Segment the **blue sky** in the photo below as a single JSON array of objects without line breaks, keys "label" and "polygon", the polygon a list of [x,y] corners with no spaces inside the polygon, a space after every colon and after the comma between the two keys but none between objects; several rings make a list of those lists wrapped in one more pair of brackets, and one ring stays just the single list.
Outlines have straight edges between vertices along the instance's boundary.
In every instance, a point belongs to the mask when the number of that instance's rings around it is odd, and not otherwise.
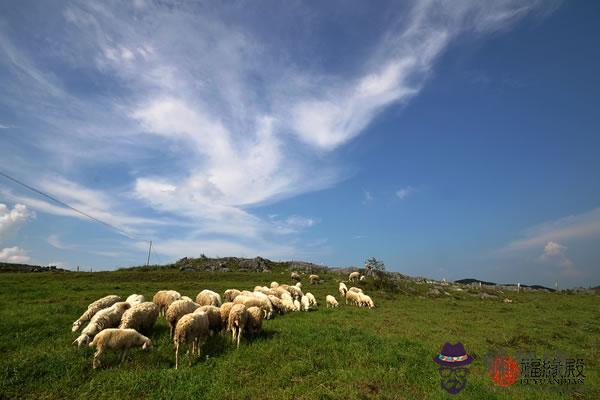
[{"label": "blue sky", "polygon": [[243,2],[138,2],[3,2],[0,13],[0,169],[126,232],[130,239],[0,177],[0,260],[104,269],[145,263],[148,239],[154,242],[153,262],[167,262],[186,256],[262,256],[274,259],[301,259],[338,266],[361,265],[370,255],[382,259],[389,269],[413,275],[452,279],[474,277],[495,281],[589,286],[600,283],[600,164],[597,107],[600,103],[599,6],[593,2],[499,1],[338,2],[259,2],[250,7]]}]

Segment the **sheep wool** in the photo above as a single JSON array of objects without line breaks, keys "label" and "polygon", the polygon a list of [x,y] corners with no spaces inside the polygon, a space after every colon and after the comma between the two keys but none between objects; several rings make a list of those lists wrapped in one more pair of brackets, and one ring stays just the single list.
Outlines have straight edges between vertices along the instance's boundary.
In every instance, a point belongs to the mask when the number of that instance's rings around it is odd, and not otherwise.
[{"label": "sheep wool", "polygon": [[246,307],[242,304],[235,304],[230,310],[228,322],[228,326],[227,330],[232,332],[232,338],[234,342],[237,340],[237,347],[239,349],[240,339],[245,329],[248,318]]},{"label": "sheep wool", "polygon": [[[176,363],[175,368],[178,369],[179,351],[181,345],[188,345],[188,356],[190,367],[191,365],[191,359],[194,355],[194,352],[198,357],[200,354],[200,347],[206,340],[209,335],[209,320],[208,315],[204,312],[194,312],[183,316],[178,320],[173,337],[173,340],[176,348],[175,353]],[[191,344],[191,357],[190,354],[189,347]]]},{"label": "sheep wool", "polygon": [[126,302],[130,304],[133,307],[135,305],[145,302],[145,297],[142,295],[137,294],[133,294],[128,297],[127,296]]},{"label": "sheep wool", "polygon": [[80,347],[85,344],[88,344],[93,337],[103,330],[109,328],[116,328],[120,323],[122,316],[126,310],[130,308],[129,302],[117,302],[108,308],[101,310],[92,317],[89,324],[84,328],[81,334],[72,344],[76,344]]},{"label": "sheep wool", "polygon": [[278,287],[279,286],[278,282],[274,281],[270,283],[270,287],[274,289]]},{"label": "sheep wool", "polygon": [[178,321],[180,318],[187,314],[192,313],[201,306],[197,304],[188,300],[175,300],[169,307],[166,312],[165,317],[170,327],[170,337],[173,337],[173,334]]},{"label": "sheep wool", "polygon": [[307,291],[306,296],[309,301],[310,306],[313,307],[317,307],[318,304],[317,303],[316,299],[312,293],[308,292]]},{"label": "sheep wool", "polygon": [[247,331],[250,336],[255,336],[261,331],[262,325],[263,314],[261,309],[257,307],[251,307],[247,309]]},{"label": "sheep wool", "polygon": [[221,318],[220,308],[210,305],[202,306],[195,310],[194,313],[204,312],[207,314],[209,321],[209,326],[211,337],[215,333],[220,331],[222,327]]},{"label": "sheep wool", "polygon": [[279,298],[273,295],[269,295],[268,297],[275,311],[280,314],[285,314],[286,308],[283,304],[282,300]]},{"label": "sheep wool", "polygon": [[197,294],[196,301],[200,306],[208,305],[212,305],[218,307],[220,307],[222,303],[221,298],[219,294],[213,291],[206,289]]},{"label": "sheep wool", "polygon": [[120,296],[114,295],[108,295],[89,304],[87,309],[72,325],[72,332],[76,332],[80,328],[82,324],[92,319],[95,314],[101,310],[109,307],[118,302],[122,300]]},{"label": "sheep wool", "polygon": [[144,302],[140,304],[136,304],[124,312],[119,327],[121,329],[134,329],[139,332],[150,333],[154,326],[158,317],[158,306],[152,302]]},{"label": "sheep wool", "polygon": [[330,295],[327,295],[326,298],[326,304],[328,309],[331,305],[331,307],[334,308],[339,306],[339,304],[334,296]]},{"label": "sheep wool", "polygon": [[358,293],[363,293],[363,290],[360,288],[356,287],[352,287],[348,290],[350,291]]},{"label": "sheep wool", "polygon": [[294,311],[301,311],[302,307],[300,301],[296,300],[295,300],[293,302],[295,309]]},{"label": "sheep wool", "polygon": [[299,273],[297,272],[292,272],[290,275],[291,279],[293,280],[300,281],[301,279],[301,277]]},{"label": "sheep wool", "polygon": [[359,279],[361,274],[359,274],[361,273],[356,271],[349,274],[349,281],[351,282],[355,281]]},{"label": "sheep wool", "polygon": [[309,311],[310,307],[310,302],[307,296],[302,296],[300,303],[301,303],[302,311]]},{"label": "sheep wool", "polygon": [[151,340],[147,337],[139,333],[133,329],[120,329],[110,328],[104,330],[97,334],[89,346],[96,349],[92,365],[95,370],[100,364],[100,356],[107,350],[116,350],[121,352],[120,362],[123,362],[130,348],[140,346],[144,350],[148,350],[151,346]]},{"label": "sheep wool", "polygon": [[234,304],[233,302],[225,302],[227,303],[223,303],[219,310],[220,312],[221,319],[222,329],[227,329],[228,325],[229,314]]},{"label": "sheep wool", "polygon": [[156,293],[153,297],[153,301],[159,308],[159,315],[164,315],[169,306],[175,301],[180,299],[181,295],[177,292],[172,290],[161,290]]},{"label": "sheep wool", "polygon": [[314,274],[310,274],[312,275],[309,275],[309,280],[311,284],[320,283],[320,279],[319,275]]},{"label": "sheep wool", "polygon": [[227,289],[224,293],[224,298],[225,302],[233,302],[234,299],[241,293],[239,290],[235,289]]},{"label": "sheep wool", "polygon": [[341,296],[344,297],[345,297],[346,293],[348,290],[347,286],[342,282],[340,282],[339,285],[339,291]]}]

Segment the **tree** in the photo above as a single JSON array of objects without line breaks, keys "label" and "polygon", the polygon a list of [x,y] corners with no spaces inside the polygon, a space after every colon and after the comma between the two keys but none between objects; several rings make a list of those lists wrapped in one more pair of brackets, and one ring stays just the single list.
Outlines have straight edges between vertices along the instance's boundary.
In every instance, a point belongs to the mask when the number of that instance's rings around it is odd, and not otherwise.
[{"label": "tree", "polygon": [[381,261],[377,260],[375,257],[371,257],[365,261],[365,265],[364,265],[366,272],[366,276],[371,276],[375,275],[379,277],[381,277],[385,271],[385,264]]}]

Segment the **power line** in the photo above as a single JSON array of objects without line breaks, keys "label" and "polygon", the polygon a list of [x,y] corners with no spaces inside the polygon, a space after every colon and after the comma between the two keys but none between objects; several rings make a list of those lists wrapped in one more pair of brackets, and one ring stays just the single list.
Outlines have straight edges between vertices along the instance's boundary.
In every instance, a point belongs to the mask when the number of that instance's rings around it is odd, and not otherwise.
[{"label": "power line", "polygon": [[0,175],[30,190],[55,202],[94,221],[112,229],[132,240],[137,240],[144,241],[150,243],[151,241],[144,239],[134,237],[129,234],[123,230],[111,224],[101,220],[62,201],[44,192],[21,181],[1,171],[0,170]]}]

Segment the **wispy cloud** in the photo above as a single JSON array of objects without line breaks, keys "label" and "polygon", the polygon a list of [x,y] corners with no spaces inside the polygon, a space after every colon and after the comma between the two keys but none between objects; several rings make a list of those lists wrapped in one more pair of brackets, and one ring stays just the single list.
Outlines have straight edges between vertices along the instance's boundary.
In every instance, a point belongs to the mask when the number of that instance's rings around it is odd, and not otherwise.
[{"label": "wispy cloud", "polygon": [[362,203],[365,204],[372,202],[374,199],[374,197],[370,191],[366,191],[366,189],[363,193],[363,198]]},{"label": "wispy cloud", "polygon": [[406,186],[408,187],[405,187],[396,191],[396,196],[401,200],[403,200],[415,192],[416,192],[416,189],[410,186]]}]

